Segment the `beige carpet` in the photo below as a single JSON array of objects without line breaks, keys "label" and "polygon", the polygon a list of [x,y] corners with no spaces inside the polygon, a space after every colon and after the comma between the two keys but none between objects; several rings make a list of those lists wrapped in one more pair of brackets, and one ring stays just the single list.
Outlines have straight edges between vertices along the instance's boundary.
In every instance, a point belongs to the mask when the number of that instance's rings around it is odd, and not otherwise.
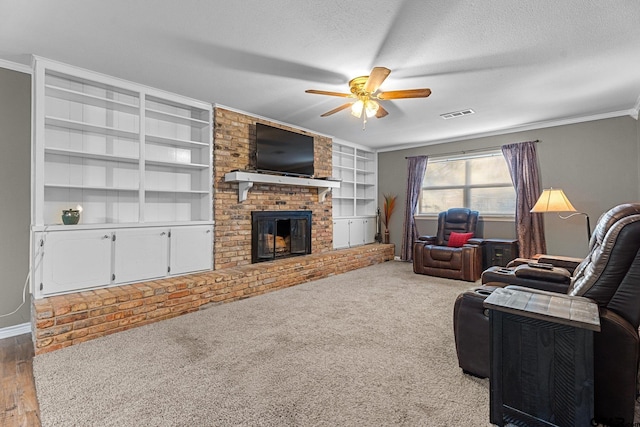
[{"label": "beige carpet", "polygon": [[457,365],[452,328],[452,310],[456,295],[474,284],[413,274],[409,263],[390,262],[228,304],[215,305],[198,312],[35,357],[34,370],[43,426],[394,426],[490,426],[488,381],[464,375]]}]

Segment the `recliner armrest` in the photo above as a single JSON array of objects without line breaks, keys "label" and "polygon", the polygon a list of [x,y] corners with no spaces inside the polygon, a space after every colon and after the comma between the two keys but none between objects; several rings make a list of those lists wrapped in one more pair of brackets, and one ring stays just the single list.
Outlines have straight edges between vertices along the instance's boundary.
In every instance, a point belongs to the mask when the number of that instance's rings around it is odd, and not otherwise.
[{"label": "recliner armrest", "polygon": [[514,273],[516,277],[559,283],[569,283],[571,280],[571,275],[565,268],[553,267],[553,269],[549,269],[532,267],[527,264],[523,264],[514,269]]},{"label": "recliner armrest", "polygon": [[520,265],[527,264],[530,262],[537,262],[537,260],[526,258],[521,258],[519,257],[512,260],[507,264],[506,268],[511,268],[516,267]]},{"label": "recliner armrest", "polygon": [[483,238],[473,237],[467,241],[467,245],[468,244],[476,246],[481,246],[485,244],[485,240]]},{"label": "recliner armrest", "polygon": [[423,236],[419,236],[418,238],[418,242],[425,244],[436,244],[437,238],[436,236],[425,235]]},{"label": "recliner armrest", "polygon": [[539,257],[537,261],[541,263],[548,263],[554,265],[554,267],[558,267],[567,269],[572,275],[574,271],[583,260],[584,259],[579,258],[562,256],[550,255],[546,255],[546,254]]},{"label": "recliner armrest", "polygon": [[520,267],[512,268],[491,267],[482,273],[482,283],[485,285],[501,286],[516,285],[534,289],[549,291],[562,294],[567,294],[570,283],[570,279],[567,273],[554,275],[555,280],[546,280],[534,271],[527,274],[527,271],[523,271],[520,275],[516,275],[516,270],[525,268],[534,269],[525,265],[521,265]]},{"label": "recliner armrest", "polygon": [[508,263],[507,267],[516,267],[523,264],[534,263],[542,263],[551,264],[555,267],[566,269],[573,276],[574,271],[583,260],[578,258],[562,256],[548,255],[544,254],[539,256],[534,259],[522,258],[516,258]]},{"label": "recliner armrest", "polygon": [[558,292],[550,291],[544,289],[532,288],[527,286],[511,285],[504,287],[508,289],[520,290],[528,292],[557,297],[564,298],[568,300],[570,299],[577,300],[581,300],[586,302],[595,303],[595,301],[589,298],[581,296],[573,296],[565,294],[558,294]]}]

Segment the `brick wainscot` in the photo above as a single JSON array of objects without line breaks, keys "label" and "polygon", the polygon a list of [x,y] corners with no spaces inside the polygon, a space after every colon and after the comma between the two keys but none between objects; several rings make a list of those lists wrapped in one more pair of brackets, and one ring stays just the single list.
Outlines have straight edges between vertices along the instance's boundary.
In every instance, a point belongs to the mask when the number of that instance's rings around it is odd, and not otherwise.
[{"label": "brick wainscot", "polygon": [[[120,286],[85,291],[35,300],[33,304],[32,319],[36,355],[110,334],[199,310],[205,304],[229,302],[391,260],[394,255],[394,245],[373,244],[349,249],[333,250],[332,209],[330,194],[324,201],[319,200],[317,189],[297,186],[256,184],[249,192],[245,202],[238,202],[238,184],[224,182],[224,175],[234,170],[253,169],[255,160],[251,154],[255,152],[255,126],[257,122],[314,136],[314,162],[316,177],[331,177],[332,141],[330,137],[317,135],[218,106],[214,110],[214,242],[214,271],[199,273]],[[251,212],[265,210],[312,210],[312,254],[255,264],[251,264]]]}]

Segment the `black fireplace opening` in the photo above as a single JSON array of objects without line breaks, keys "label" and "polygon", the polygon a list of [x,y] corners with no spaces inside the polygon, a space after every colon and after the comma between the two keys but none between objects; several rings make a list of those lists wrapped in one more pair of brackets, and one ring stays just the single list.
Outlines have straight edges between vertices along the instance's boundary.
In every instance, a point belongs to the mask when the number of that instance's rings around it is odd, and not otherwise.
[{"label": "black fireplace opening", "polygon": [[300,211],[258,211],[252,212],[252,263],[267,261],[287,257],[311,254],[311,211]]}]

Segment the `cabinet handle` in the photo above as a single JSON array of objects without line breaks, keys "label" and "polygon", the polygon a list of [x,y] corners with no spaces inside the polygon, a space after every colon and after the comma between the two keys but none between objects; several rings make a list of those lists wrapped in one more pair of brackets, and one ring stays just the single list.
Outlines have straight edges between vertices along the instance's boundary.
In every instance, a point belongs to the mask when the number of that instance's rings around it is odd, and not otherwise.
[{"label": "cabinet handle", "polygon": [[166,235],[166,232],[161,232],[160,235],[162,236]]},{"label": "cabinet handle", "polygon": [[210,233],[211,231],[212,230],[208,229],[207,228],[206,233]]},{"label": "cabinet handle", "polygon": [[110,236],[105,234],[103,237],[105,239],[109,239],[110,237]]}]

